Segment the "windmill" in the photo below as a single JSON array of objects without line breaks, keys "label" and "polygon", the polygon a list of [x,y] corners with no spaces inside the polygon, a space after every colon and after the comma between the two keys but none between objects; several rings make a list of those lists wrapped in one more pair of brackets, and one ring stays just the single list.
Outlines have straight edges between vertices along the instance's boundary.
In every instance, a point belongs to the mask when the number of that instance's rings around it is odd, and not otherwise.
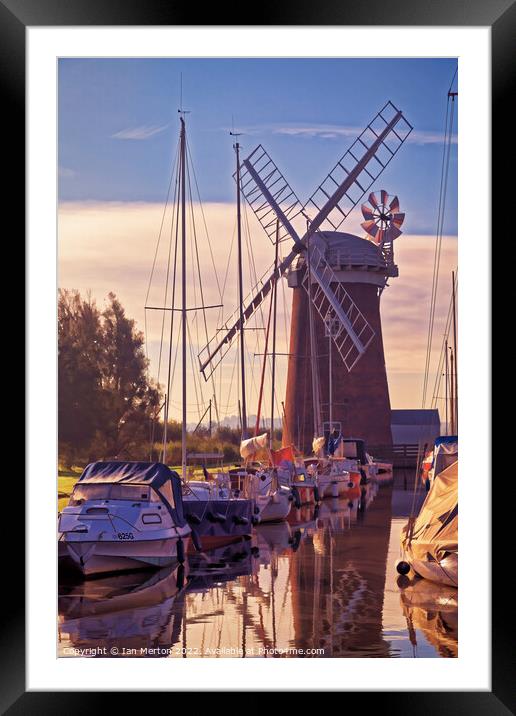
[{"label": "windmill", "polygon": [[[357,138],[304,205],[300,201],[266,150],[260,145],[244,160],[240,178],[240,190],[271,241],[283,242],[289,239],[293,242],[290,252],[274,269],[263,276],[251,294],[227,321],[221,338],[219,331],[199,353],[200,370],[207,381],[226,354],[236,337],[269,293],[274,285],[300,257],[309,266],[301,274],[300,283],[323,322],[331,321],[334,328],[331,332],[332,340],[348,372],[353,369],[375,337],[375,331],[336,274],[319,243],[312,239],[328,230],[336,232],[399,150],[412,130],[402,113],[391,102],[387,102]],[[299,226],[306,226],[303,234]]]}]

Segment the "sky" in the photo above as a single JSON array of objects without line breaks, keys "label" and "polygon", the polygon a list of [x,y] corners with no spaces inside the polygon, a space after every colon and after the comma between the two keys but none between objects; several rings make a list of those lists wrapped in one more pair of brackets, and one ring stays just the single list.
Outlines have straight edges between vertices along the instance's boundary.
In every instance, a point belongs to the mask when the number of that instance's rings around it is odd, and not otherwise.
[{"label": "sky", "polygon": [[[224,302],[224,317],[236,307],[235,257],[229,253],[235,225],[234,154],[229,130],[239,131],[243,157],[262,142],[302,201],[306,200],[356,137],[388,99],[398,106],[415,129],[374,187],[398,195],[406,217],[402,235],[395,245],[400,274],[382,296],[382,316],[391,401],[394,408],[420,407],[441,171],[443,134],[448,88],[456,89],[456,59],[60,59],[59,64],[59,286],[92,292],[100,306],[110,291],[116,292],[141,330],[146,329],[152,376],[157,377],[161,316],[144,313],[145,297],[178,140],[178,107],[190,111],[186,116],[189,146],[203,208],[195,201],[194,214],[200,248],[205,301]],[[457,264],[457,138],[454,131],[446,203],[440,289],[437,308],[436,349],[440,348],[440,317],[448,311],[450,272]],[[251,217],[246,245],[246,263],[245,282],[248,290],[274,259],[271,243]],[[192,421],[209,396],[211,387],[200,384],[192,369],[189,373]],[[221,396],[225,392],[235,397],[230,364],[220,371],[221,404],[230,415],[235,402]],[[249,339],[250,371],[255,375],[259,367],[259,341]],[[361,233],[357,211],[347,220],[345,230]],[[286,287],[279,323],[288,320],[290,298]],[[199,326],[192,317],[192,340],[197,346]],[[166,258],[163,240],[157,262],[162,269]],[[284,370],[279,366],[278,394],[284,387]],[[218,288],[228,270],[225,295],[221,298]],[[163,300],[158,280],[152,300]],[[221,316],[212,315],[208,320],[214,330]],[[192,295],[199,291],[192,274]]]}]

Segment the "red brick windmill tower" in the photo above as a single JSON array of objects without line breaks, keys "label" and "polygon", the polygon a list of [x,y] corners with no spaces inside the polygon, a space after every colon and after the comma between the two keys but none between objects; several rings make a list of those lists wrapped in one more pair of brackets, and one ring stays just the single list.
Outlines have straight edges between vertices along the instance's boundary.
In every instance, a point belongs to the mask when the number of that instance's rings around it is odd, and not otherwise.
[{"label": "red brick windmill tower", "polygon": [[[200,369],[207,380],[242,329],[282,276],[288,275],[294,290],[293,321],[284,429],[289,440],[297,442],[296,428],[301,404],[309,406],[301,448],[310,453],[312,437],[322,434],[324,421],[319,375],[326,373],[328,346],[330,340],[335,361],[340,367],[339,375],[354,372],[343,380],[338,392],[347,391],[351,398],[351,384],[361,380],[354,371],[373,347],[364,374],[366,382],[354,389],[361,397],[356,409],[368,409],[375,392],[382,393],[382,415],[375,418],[382,422],[390,412],[379,317],[379,295],[389,275],[397,275],[392,256],[392,241],[395,231],[389,235],[387,229],[394,225],[395,205],[383,208],[388,212],[378,220],[373,205],[371,217],[365,216],[369,235],[373,238],[381,231],[379,244],[338,232],[341,225],[393,158],[412,130],[402,113],[388,101],[355,141],[303,206],[265,149],[260,145],[245,159],[239,176],[240,190],[273,243],[289,240],[294,241],[290,253],[272,268],[270,275],[260,281],[251,298],[226,323],[227,331],[216,335],[199,354]],[[344,281],[331,250],[350,248],[357,240],[364,254],[374,252],[378,282],[358,282],[352,287],[347,273]],[[357,436],[390,443],[390,413],[386,429],[377,436],[366,431]],[[306,370],[306,355],[317,356],[318,371]],[[355,403],[348,403],[347,419],[355,408]],[[310,353],[306,351],[307,332],[310,340]],[[344,421],[343,427],[347,432],[353,427]],[[328,339],[324,335],[324,325],[328,326]],[[356,429],[368,423],[365,419]]]},{"label": "red brick windmill tower", "polygon": [[[319,316],[309,324],[309,296],[302,286],[303,276],[307,269],[304,257],[300,257],[288,274],[288,283],[293,289],[293,294],[287,386],[285,405],[286,440],[294,442],[306,453],[310,453],[314,427],[313,405],[318,403],[322,425],[319,434],[327,434],[335,426],[346,435],[365,438],[368,447],[390,446],[392,442],[390,422],[391,412],[383,345],[380,312],[380,298],[389,278],[398,276],[398,269],[394,262],[393,242],[400,234],[404,216],[399,210],[399,201],[383,191],[369,194],[369,204],[361,205],[365,220],[362,226],[368,234],[366,238],[335,231],[318,232],[314,240],[330,266],[339,285],[360,310],[374,334],[360,360],[348,368],[345,362],[333,355],[333,333],[338,332],[339,326],[328,317]],[[315,334],[313,347],[311,343],[311,330]],[[318,399],[314,400],[314,390],[318,392]],[[317,376],[313,376],[314,365],[317,369]]]}]

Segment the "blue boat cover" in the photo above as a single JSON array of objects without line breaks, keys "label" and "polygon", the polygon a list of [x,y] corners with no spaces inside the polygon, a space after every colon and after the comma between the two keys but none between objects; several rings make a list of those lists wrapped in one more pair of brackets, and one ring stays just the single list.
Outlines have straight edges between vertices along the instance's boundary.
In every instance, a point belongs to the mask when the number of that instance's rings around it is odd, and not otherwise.
[{"label": "blue boat cover", "polygon": [[[149,485],[157,492],[171,513],[178,523],[184,524],[181,481],[178,474],[162,463],[109,461],[99,461],[88,464],[78,480],[82,483],[119,483]],[[159,489],[170,479],[175,506],[171,505]]]},{"label": "blue boat cover", "polygon": [[454,435],[450,436],[438,436],[435,440],[435,447],[437,447],[442,444],[453,444],[458,442],[458,437],[457,435]]}]

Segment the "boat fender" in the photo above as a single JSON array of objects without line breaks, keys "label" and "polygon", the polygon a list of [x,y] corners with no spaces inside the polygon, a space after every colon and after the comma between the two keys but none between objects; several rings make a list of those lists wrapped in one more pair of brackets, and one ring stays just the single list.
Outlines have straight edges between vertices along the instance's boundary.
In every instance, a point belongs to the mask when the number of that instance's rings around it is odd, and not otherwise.
[{"label": "boat fender", "polygon": [[411,580],[408,576],[404,575],[399,575],[396,581],[397,585],[400,589],[404,589],[409,586],[410,586],[411,582]]},{"label": "boat fender", "polygon": [[248,525],[249,523],[249,519],[244,516],[235,515],[233,518],[234,523],[238,525]]},{"label": "boat fender", "polygon": [[365,472],[362,467],[361,469],[360,467],[360,472],[361,476],[360,485],[364,485],[367,484],[367,477]]},{"label": "boat fender", "polygon": [[427,477],[425,481],[425,489],[427,493],[430,489],[430,479]]},{"label": "boat fender", "polygon": [[181,564],[178,568],[176,580],[176,586],[178,590],[182,589],[184,585],[184,581],[185,571],[183,564]]},{"label": "boat fender", "polygon": [[407,561],[403,560],[398,560],[396,563],[396,568],[397,572],[401,575],[407,575],[410,571],[411,568],[409,563]]},{"label": "boat fender", "polygon": [[317,504],[314,509],[314,520],[317,520],[319,514],[319,510],[320,508],[319,504]]},{"label": "boat fender", "polygon": [[188,523],[199,525],[200,524],[202,520],[200,516],[194,513],[193,513],[186,515],[186,519]]},{"label": "boat fender", "polygon": [[297,487],[293,486],[291,489],[291,493],[293,498],[296,509],[300,509],[301,507],[301,500],[299,491]]},{"label": "boat fender", "polygon": [[301,530],[297,529],[292,540],[292,551],[295,552],[297,551],[300,545],[302,535]]},{"label": "boat fender", "polygon": [[185,560],[185,553],[184,544],[182,538],[179,538],[176,545],[177,559],[180,564],[183,564]]},{"label": "boat fender", "polygon": [[226,517],[220,513],[216,512],[208,512],[207,516],[210,522],[215,523],[213,522],[223,523],[226,521]]},{"label": "boat fender", "polygon": [[198,552],[202,552],[203,551],[202,544],[200,538],[198,534],[195,530],[192,530],[191,533],[192,542],[196,551]]},{"label": "boat fender", "polygon": [[320,495],[319,490],[317,485],[315,485],[314,488],[314,498],[315,502],[319,502],[320,500]]}]

